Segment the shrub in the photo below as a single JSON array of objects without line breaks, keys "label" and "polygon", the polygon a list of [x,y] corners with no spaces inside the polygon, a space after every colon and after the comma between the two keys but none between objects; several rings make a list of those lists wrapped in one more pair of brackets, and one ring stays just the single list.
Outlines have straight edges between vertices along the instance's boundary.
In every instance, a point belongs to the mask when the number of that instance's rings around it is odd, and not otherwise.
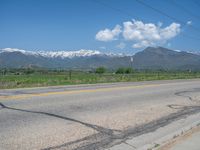
[{"label": "shrub", "polygon": [[124,74],[125,72],[125,68],[119,68],[116,70],[116,74]]},{"label": "shrub", "polygon": [[103,67],[98,67],[97,69],[96,67],[95,73],[102,74],[106,72],[106,69]]},{"label": "shrub", "polygon": [[133,69],[131,68],[126,68],[125,71],[126,74],[129,74],[133,72]]},{"label": "shrub", "polygon": [[118,74],[129,74],[133,72],[133,69],[131,68],[118,68],[115,73]]}]

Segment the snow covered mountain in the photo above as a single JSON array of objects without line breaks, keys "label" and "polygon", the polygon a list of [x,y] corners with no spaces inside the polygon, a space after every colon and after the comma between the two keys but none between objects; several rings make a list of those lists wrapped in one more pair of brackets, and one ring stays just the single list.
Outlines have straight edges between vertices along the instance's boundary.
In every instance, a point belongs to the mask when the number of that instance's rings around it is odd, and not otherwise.
[{"label": "snow covered mountain", "polygon": [[186,52],[191,53],[196,55],[200,55],[200,52],[198,51],[188,51]]},{"label": "snow covered mountain", "polygon": [[57,57],[64,58],[81,57],[97,55],[99,55],[103,54],[96,50],[86,50],[82,49],[77,51],[62,51],[64,50],[60,51],[30,51],[14,48],[3,48],[5,49],[0,49],[0,53],[5,52],[19,52],[25,55],[44,56],[42,57],[55,58]]},{"label": "snow covered mountain", "polygon": [[124,67],[122,66],[126,66],[127,62],[124,58],[129,56],[122,55],[124,54],[101,53],[100,51],[94,50],[86,50],[82,49],[77,51],[30,51],[19,49],[7,48],[3,48],[5,49],[0,49],[0,68],[8,67],[9,68],[16,68],[34,66],[42,67],[46,68],[50,68],[81,69],[88,69],[95,68],[99,66],[109,66],[109,68],[116,68],[119,66]]},{"label": "snow covered mountain", "polygon": [[200,55],[192,53],[182,51],[172,50],[166,48],[160,47],[147,47],[147,48],[131,56],[119,54],[106,54],[96,50],[89,50],[67,51],[29,51],[17,49],[6,48],[0,50],[0,68],[17,68],[34,66],[46,68],[51,68],[58,69],[56,68],[69,69],[93,69],[98,67],[103,66],[110,69],[115,69],[121,67],[132,67],[136,69],[154,69],[177,70],[200,70]]}]

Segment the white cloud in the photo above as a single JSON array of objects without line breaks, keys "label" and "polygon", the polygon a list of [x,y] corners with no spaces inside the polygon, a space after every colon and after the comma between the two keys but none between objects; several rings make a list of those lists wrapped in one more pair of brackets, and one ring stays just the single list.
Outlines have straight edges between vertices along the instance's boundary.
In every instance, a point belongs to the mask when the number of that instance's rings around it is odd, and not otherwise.
[{"label": "white cloud", "polygon": [[103,41],[110,41],[115,40],[117,36],[121,33],[121,26],[120,25],[116,25],[114,29],[111,30],[109,29],[100,30],[96,35],[96,40]]},{"label": "white cloud", "polygon": [[133,22],[131,21],[124,22],[123,25],[124,25],[123,36],[125,40],[159,40],[160,38],[159,31],[158,33],[157,26],[151,23],[145,24],[141,21],[136,21],[134,20]]},{"label": "white cloud", "polygon": [[[116,25],[114,29],[110,30],[111,29],[107,29],[99,31],[96,35],[96,39],[100,41],[110,41],[115,40],[117,36],[119,36],[120,33],[122,33],[122,37],[123,37],[125,41],[131,41],[134,43],[132,47],[135,48],[141,48],[149,46],[154,46],[160,44],[158,45],[164,44],[169,40],[173,38],[179,34],[180,32],[181,25],[177,23],[172,22],[169,26],[163,27],[163,26],[162,22],[158,22],[157,24],[151,23],[145,23],[141,21],[133,20],[131,21],[129,21],[123,22],[123,30],[121,30],[121,26],[120,25]],[[117,47],[124,47],[122,46],[126,43],[117,45]],[[189,21],[188,20],[187,24],[191,24],[193,22]]]},{"label": "white cloud", "polygon": [[191,25],[192,23],[191,19],[189,22],[188,20],[186,24],[188,25]]},{"label": "white cloud", "polygon": [[174,23],[172,23],[172,24],[162,29],[160,29],[160,32],[161,40],[168,40],[174,37],[180,33],[180,24]]},{"label": "white cloud", "polygon": [[124,49],[126,46],[127,45],[123,42],[122,42],[117,45],[116,46],[117,48]]},{"label": "white cloud", "polygon": [[123,23],[124,25],[123,36],[125,40],[136,42],[133,44],[133,48],[139,48],[156,45],[157,44],[164,43],[168,40],[174,37],[180,33],[180,24],[176,23],[173,23],[168,26],[164,28],[162,28],[162,24],[160,23],[157,25],[156,25],[152,23],[146,23],[146,24],[141,21],[138,21],[134,20],[132,21],[128,21]]}]

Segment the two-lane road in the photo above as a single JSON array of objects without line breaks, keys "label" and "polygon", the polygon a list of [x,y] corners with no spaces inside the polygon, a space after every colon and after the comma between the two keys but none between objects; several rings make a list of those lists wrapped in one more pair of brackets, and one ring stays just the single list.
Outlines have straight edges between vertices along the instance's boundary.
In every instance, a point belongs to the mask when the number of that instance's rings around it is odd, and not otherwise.
[{"label": "two-lane road", "polygon": [[122,142],[128,139],[145,133],[154,131],[161,126],[164,126],[183,117],[200,112],[198,99],[200,99],[200,80],[197,79],[193,80],[154,81],[127,83],[100,84],[94,85],[63,86],[39,88],[4,90],[0,90],[0,150],[9,149],[13,150],[18,149],[92,149],[107,148],[111,146]]}]

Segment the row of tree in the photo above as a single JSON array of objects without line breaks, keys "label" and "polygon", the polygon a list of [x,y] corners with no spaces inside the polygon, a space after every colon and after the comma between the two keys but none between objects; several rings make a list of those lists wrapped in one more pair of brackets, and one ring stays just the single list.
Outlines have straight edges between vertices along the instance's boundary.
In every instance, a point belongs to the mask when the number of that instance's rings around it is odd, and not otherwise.
[{"label": "row of tree", "polygon": [[[133,69],[129,67],[127,68],[122,67],[118,68],[115,72],[115,74],[128,74],[133,73]],[[97,69],[96,67],[95,73],[102,74],[106,72],[107,71],[105,67],[98,67]]]},{"label": "row of tree", "polygon": [[[28,68],[24,68],[12,69],[2,68],[4,69],[0,69],[0,75],[7,75],[11,74],[16,75],[27,75],[37,73],[35,74],[40,74],[57,73],[66,73],[64,72],[68,73],[69,72],[70,74],[75,71],[69,70],[58,70],[60,69],[54,70],[42,69]],[[112,71],[108,70],[104,67],[99,67],[94,70],[89,72],[93,73],[102,74],[108,72],[114,72],[116,74],[129,74],[133,72],[133,69],[131,68],[127,68],[123,67],[116,69],[118,70]]]}]

